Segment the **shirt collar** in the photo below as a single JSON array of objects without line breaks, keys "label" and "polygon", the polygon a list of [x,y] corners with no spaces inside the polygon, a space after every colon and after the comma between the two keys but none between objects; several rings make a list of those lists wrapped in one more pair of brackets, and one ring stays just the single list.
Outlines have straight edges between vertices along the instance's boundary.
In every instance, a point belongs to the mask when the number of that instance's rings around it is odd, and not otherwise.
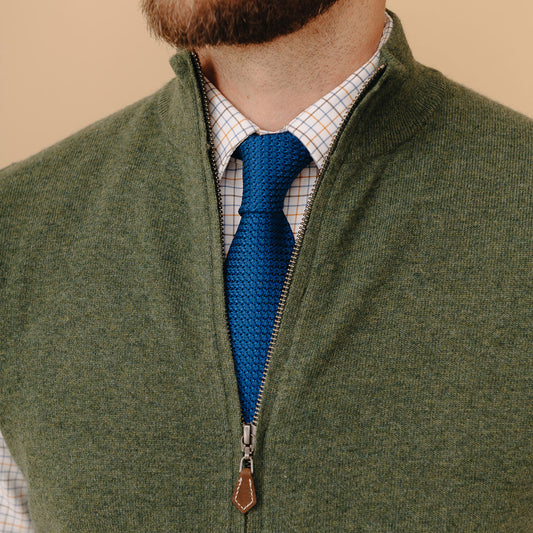
[{"label": "shirt collar", "polygon": [[[316,166],[321,170],[331,144],[340,125],[368,79],[372,76],[378,67],[380,51],[391,33],[393,24],[391,17],[386,13],[384,29],[377,50],[367,63],[361,67],[334,89],[303,111],[278,132],[288,131],[295,135],[307,148]],[[232,155],[239,145],[249,136],[253,134],[275,133],[262,130],[239,111],[208,79],[204,77],[214,139],[215,156],[219,177],[223,176]]]}]

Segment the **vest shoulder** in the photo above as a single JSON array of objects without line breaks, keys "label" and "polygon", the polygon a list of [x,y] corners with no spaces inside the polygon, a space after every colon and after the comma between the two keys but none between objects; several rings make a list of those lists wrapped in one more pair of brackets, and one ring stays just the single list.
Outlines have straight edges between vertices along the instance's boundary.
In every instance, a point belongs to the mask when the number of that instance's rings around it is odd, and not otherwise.
[{"label": "vest shoulder", "polygon": [[503,134],[529,147],[533,147],[533,119],[470,88],[456,81],[451,79],[434,69],[423,65],[418,65],[424,75],[430,77],[439,77],[445,88],[443,101],[438,108],[437,116],[448,120],[451,125],[460,131],[478,130],[484,132],[492,131],[495,138]]},{"label": "vest shoulder", "polygon": [[494,177],[512,174],[530,181],[533,176],[533,119],[487,97],[445,76],[436,70],[419,64],[419,71],[423,78],[437,80],[442,89],[440,95],[441,100],[427,119],[417,138],[421,144],[430,148],[426,151],[428,156],[450,162],[469,161],[472,173],[489,171]]},{"label": "vest shoulder", "polygon": [[149,136],[159,135],[161,128],[159,110],[161,100],[171,91],[176,80],[173,79],[156,92],[112,114],[89,125],[71,135],[27,158],[14,163],[0,170],[0,186],[10,181],[61,175],[63,171],[72,174],[73,168],[93,168],[105,159],[109,160],[119,155],[119,150],[127,145],[135,144],[142,136]]},{"label": "vest shoulder", "polygon": [[140,186],[139,168],[143,169],[142,177],[148,175],[153,165],[154,154],[171,152],[169,136],[162,119],[161,110],[171,100],[170,95],[175,93],[175,78],[157,92],[94,123],[29,158],[13,164],[0,171],[0,248],[3,237],[13,238],[22,231],[32,232],[38,224],[71,224],[73,217],[79,216],[104,191],[118,191],[137,190]]}]

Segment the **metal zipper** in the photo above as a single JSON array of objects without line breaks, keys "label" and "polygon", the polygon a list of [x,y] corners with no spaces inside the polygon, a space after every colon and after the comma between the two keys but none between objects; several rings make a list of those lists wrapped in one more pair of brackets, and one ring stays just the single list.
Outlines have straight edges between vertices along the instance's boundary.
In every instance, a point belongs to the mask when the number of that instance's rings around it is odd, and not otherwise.
[{"label": "metal zipper", "polygon": [[[370,85],[386,70],[386,64],[381,64],[370,78],[365,81],[359,94],[352,104],[337,131],[328,151],[322,168],[318,175],[309,197],[297,235],[284,282],[277,310],[262,377],[257,401],[252,422],[246,425],[241,411],[242,436],[241,441],[241,448],[243,456],[240,462],[239,472],[245,467],[250,469],[253,475],[253,457],[258,420],[262,402],[267,373],[279,332],[281,321],[293,276],[297,259],[302,245],[303,237],[307,228],[311,210],[319,187],[329,164],[330,158],[338,143],[339,139],[355,109],[365,95]],[[210,163],[215,180],[215,184],[219,214],[221,253],[223,260],[225,256],[223,205],[215,154],[214,137],[209,110],[209,105],[200,61],[195,51],[191,55],[195,69],[195,74],[200,88],[203,111],[208,133]],[[225,311],[228,338],[231,339],[231,334],[227,312]]]},{"label": "metal zipper", "polygon": [[282,317],[295,268],[297,258],[301,248],[304,234],[307,228],[311,210],[319,187],[329,164],[332,152],[335,150],[339,139],[355,109],[364,96],[370,84],[378,78],[386,68],[386,65],[381,64],[370,78],[365,81],[359,94],[348,111],[337,131],[328,151],[322,168],[318,175],[309,197],[297,235],[291,256],[278,307],[266,359],[265,368],[263,373],[257,402],[252,423],[256,428],[257,426],[266,378],[270,362],[279,331]]},{"label": "metal zipper", "polygon": [[[215,181],[219,219],[220,239],[220,248],[222,260],[224,261],[225,253],[224,225],[222,196],[220,184],[220,179],[216,162],[213,131],[209,109],[209,105],[200,61],[196,52],[192,51],[191,56],[201,96],[203,113],[208,135],[210,165]],[[255,448],[255,444],[256,426],[251,424],[245,424],[243,414],[241,409],[241,423],[242,427],[241,446],[242,456],[239,467],[240,474],[244,467],[249,468],[252,475],[253,473],[253,460],[252,456]],[[227,336],[231,343],[231,333],[226,305],[224,310]],[[244,515],[244,533],[248,531],[248,517],[246,512],[241,511]]]},{"label": "metal zipper", "polygon": [[[215,180],[215,186],[217,198],[220,234],[221,255],[224,260],[225,254],[224,231],[223,206],[222,195],[220,185],[220,179],[216,162],[214,138],[209,109],[209,103],[206,92],[205,83],[202,72],[200,61],[196,52],[191,52],[196,77],[200,90],[201,95],[203,112],[208,134],[209,150],[209,156],[210,164]],[[226,322],[228,338],[231,338],[229,322],[226,312]]]}]

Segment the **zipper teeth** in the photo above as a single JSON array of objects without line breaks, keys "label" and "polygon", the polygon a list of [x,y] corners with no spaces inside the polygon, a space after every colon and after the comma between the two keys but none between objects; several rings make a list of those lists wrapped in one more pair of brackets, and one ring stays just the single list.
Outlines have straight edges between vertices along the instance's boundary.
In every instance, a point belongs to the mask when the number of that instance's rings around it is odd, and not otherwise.
[{"label": "zipper teeth", "polygon": [[[208,134],[209,150],[209,158],[211,167],[215,180],[215,186],[217,198],[219,221],[221,253],[223,258],[225,254],[224,231],[224,223],[222,211],[223,204],[218,169],[216,162],[215,152],[214,135],[209,112],[209,103],[205,87],[200,61],[196,52],[191,52],[191,56],[195,67],[195,73],[200,90],[201,95],[203,112]],[[230,331],[228,318],[226,314],[226,322],[228,335]]]},{"label": "zipper teeth", "polygon": [[[203,112],[208,135],[209,153],[210,164],[214,177],[219,219],[220,243],[220,250],[222,261],[224,261],[225,255],[224,220],[223,213],[223,204],[219,173],[216,161],[215,150],[214,136],[209,109],[209,105],[200,61],[197,53],[194,51],[190,54],[193,61],[194,69],[201,96]],[[231,346],[231,331],[229,323],[229,318],[227,312],[227,307],[225,304],[224,311],[227,337],[230,341]],[[241,409],[241,424],[244,424],[244,417]]]},{"label": "zipper teeth", "polygon": [[[205,82],[203,76],[201,68],[201,64],[197,54],[194,50],[191,54],[193,62],[196,77],[200,90],[204,117],[208,134],[209,152],[209,157],[210,163],[215,180],[215,187],[217,198],[219,220],[220,236],[220,247],[221,257],[224,262],[225,256],[225,248],[224,225],[222,194],[220,184],[220,179],[216,162],[214,136],[209,109],[209,103],[205,86]],[[231,331],[227,311],[227,307],[225,304],[224,311],[227,337],[230,341],[231,346]],[[241,408],[241,425],[244,425],[244,416]]]},{"label": "zipper teeth", "polygon": [[387,65],[381,64],[374,73],[363,85],[358,96],[352,104],[349,110],[338,129],[328,151],[322,168],[318,175],[309,197],[296,238],[295,243],[289,262],[287,273],[284,282],[276,314],[272,333],[266,359],[265,366],[261,381],[258,398],[255,408],[252,424],[257,426],[263,395],[266,378],[269,366],[277,339],[281,323],[282,318],[298,256],[301,248],[304,234],[306,230],[310,216],[311,209],[315,199],[317,192],[329,163],[331,155],[337,144],[341,134],[354,110],[365,94],[368,87],[385,69]]},{"label": "zipper teeth", "polygon": [[[283,314],[297,259],[302,245],[303,237],[307,227],[312,206],[324,174],[328,166],[331,156],[350,117],[365,94],[368,87],[385,69],[387,65],[381,64],[374,73],[363,85],[360,92],[339,127],[326,156],[322,169],[318,175],[309,197],[296,238],[294,247],[291,255],[278,306],[261,381],[258,397],[253,416],[252,423],[256,428],[263,398],[263,393],[269,366],[277,339]],[[190,52],[195,69],[195,73],[200,90],[204,116],[208,134],[210,163],[215,180],[219,219],[221,256],[225,258],[225,250],[223,206],[218,170],[216,162],[214,143],[214,137],[209,110],[209,104],[199,58],[196,52]],[[231,333],[227,311],[225,311],[227,337],[231,340]],[[241,423],[244,424],[244,417],[241,409]]]}]

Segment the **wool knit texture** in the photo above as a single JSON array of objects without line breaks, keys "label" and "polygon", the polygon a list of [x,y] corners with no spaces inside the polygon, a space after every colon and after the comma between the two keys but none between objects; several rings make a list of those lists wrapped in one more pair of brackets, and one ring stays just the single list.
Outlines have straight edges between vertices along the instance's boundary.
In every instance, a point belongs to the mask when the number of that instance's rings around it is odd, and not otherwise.
[{"label": "wool knit texture", "polygon": [[[294,118],[284,129],[298,137],[310,152],[313,159],[291,186],[285,200],[284,211],[295,236],[303,217],[308,197],[311,192],[318,173],[336,131],[364,84],[373,74],[379,61],[380,50],[390,35],[392,28],[392,19],[386,14],[383,32],[378,48],[371,58],[334,89]],[[261,130],[240,113],[208,80],[204,78],[214,139],[214,152],[220,183],[225,249],[227,253],[240,219],[238,212],[242,196],[242,162],[231,156],[243,140],[252,133],[269,133]],[[30,520],[27,505],[27,489],[23,474],[14,461],[0,432],[0,522],[5,522],[4,528],[16,529],[19,533],[32,530],[28,527]]]},{"label": "wool knit texture", "polygon": [[292,182],[312,158],[304,145],[290,132],[250,136],[239,146],[238,153],[243,162],[243,198],[239,212],[241,219],[225,262],[225,273],[228,315],[235,366],[244,422],[252,422],[259,394],[277,309],[294,244],[294,237],[290,226],[283,212],[284,199]]},{"label": "wool knit texture", "polygon": [[230,503],[241,455],[241,412],[227,323],[218,203],[198,75],[188,52],[180,50],[171,62],[177,76],[161,90],[0,174],[0,429],[28,484],[30,512],[37,532],[56,533],[207,531],[256,532],[459,532],[527,533],[533,529],[531,290],[533,127],[532,121],[457,84],[414,61],[396,16],[393,30],[379,57],[382,67],[354,107],[330,155],[313,202],[269,366],[257,428],[254,474],[258,503],[245,517]]}]

